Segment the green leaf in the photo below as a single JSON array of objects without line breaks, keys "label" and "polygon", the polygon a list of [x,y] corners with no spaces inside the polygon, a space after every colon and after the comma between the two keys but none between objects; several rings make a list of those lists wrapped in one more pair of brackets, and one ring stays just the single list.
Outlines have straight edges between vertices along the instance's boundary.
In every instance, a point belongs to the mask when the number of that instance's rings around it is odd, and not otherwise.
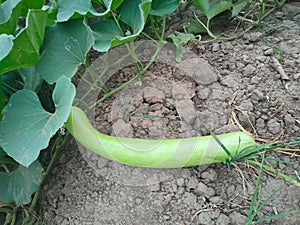
[{"label": "green leaf", "polygon": [[37,93],[40,91],[43,80],[40,74],[36,71],[35,67],[25,67],[20,69],[19,70],[19,74],[23,81],[24,85],[23,84],[23,89],[33,90],[33,91]]},{"label": "green leaf", "polygon": [[194,2],[194,6],[201,11],[208,17],[209,14],[210,4],[209,0],[195,0]]},{"label": "green leaf", "polygon": [[30,203],[31,199],[31,196],[37,189],[39,187],[41,176],[43,169],[38,161],[35,161],[32,165],[27,168],[20,165],[17,169],[12,172],[8,173],[4,172],[0,172],[0,191],[1,189],[0,196],[0,201],[4,203],[10,203],[14,202],[18,205],[22,205]]},{"label": "green leaf", "polygon": [[[96,23],[91,26],[92,30],[94,30],[94,33],[93,33],[95,41],[93,47],[98,51],[102,52],[106,52],[111,48],[115,47],[128,41],[128,39],[124,38],[115,21],[113,20],[103,20],[105,21],[100,21]],[[130,39],[133,40],[133,39],[134,38]]]},{"label": "green leaf", "polygon": [[11,49],[12,49],[13,45],[13,41],[14,37],[12,35],[2,34],[0,36],[0,61],[7,56]]},{"label": "green leaf", "polygon": [[103,1],[104,4],[106,8],[106,10],[102,13],[97,12],[92,5],[90,0],[79,1],[69,0],[58,0],[58,10],[57,21],[59,22],[63,22],[68,20],[72,17],[75,16],[76,18],[81,17],[87,15],[100,16],[104,16],[108,14],[113,6],[115,8],[122,3],[122,1],[118,0],[109,0]]},{"label": "green leaf", "polygon": [[0,145],[6,153],[23,166],[28,167],[32,162],[36,160],[41,150],[47,147],[50,139],[63,124],[67,119],[69,115],[75,93],[75,88],[69,78],[63,77],[57,81],[52,97],[55,107],[55,113],[50,113],[43,108],[39,99],[36,93],[30,90],[21,90],[11,95],[10,99],[6,107],[4,108],[3,113],[4,118],[0,123]]},{"label": "green leaf", "polygon": [[[6,102],[6,98],[3,92],[2,85],[2,76],[0,73],[0,121],[1,121],[3,117],[2,116],[2,111],[4,107]],[[0,157],[1,155],[1,150],[2,150],[0,146]]]},{"label": "green leaf", "polygon": [[127,24],[131,29],[131,31],[125,31],[121,30],[117,23],[113,20],[106,20],[95,23],[91,27],[94,32],[94,36],[95,42],[93,48],[98,51],[103,52],[107,52],[109,49],[134,40],[142,31],[144,27],[146,20],[150,10],[150,6],[151,0],[138,0],[140,1],[132,0],[125,0],[123,4],[119,7],[120,13],[121,21]]},{"label": "green leaf", "polygon": [[231,2],[227,1],[222,1],[216,4],[211,5],[210,10],[210,14],[209,19],[210,19],[231,8],[234,5]]},{"label": "green leaf", "polygon": [[179,0],[167,0],[163,1],[159,0],[152,0],[151,8],[150,13],[152,15],[163,17],[168,14],[170,14],[172,13],[178,8],[179,4]]},{"label": "green leaf", "polygon": [[0,74],[16,69],[20,68],[25,66],[34,65],[38,59],[39,55],[39,49],[43,42],[44,32],[47,20],[47,12],[42,10],[31,10],[28,14],[26,21],[27,22],[26,26],[17,36],[13,41],[14,45],[9,53],[5,58],[0,61]]},{"label": "green leaf", "polygon": [[191,40],[195,40],[196,38],[193,34],[187,33],[183,33],[175,31],[175,32],[169,35],[167,39],[172,41],[176,47],[176,60],[177,62],[181,62],[183,57],[184,51],[185,53],[184,45],[188,43]]},{"label": "green leaf", "polygon": [[207,31],[196,19],[190,23],[187,28],[187,32],[189,33],[196,34],[206,34],[207,32]]},{"label": "green leaf", "polygon": [[217,3],[211,4],[210,4],[209,0],[197,0],[194,2],[194,6],[203,12],[209,20],[221,13],[231,8],[233,5],[231,2],[227,1],[221,1]]},{"label": "green leaf", "polygon": [[0,34],[4,33],[9,34],[14,34],[17,26],[19,17],[21,12],[22,6],[21,0],[6,0],[0,7]]},{"label": "green leaf", "polygon": [[249,0],[241,0],[237,1],[237,2],[233,4],[233,7],[231,16],[232,18],[238,15],[247,4],[248,4]]},{"label": "green leaf", "polygon": [[0,147],[0,157],[2,157],[6,155],[7,155],[5,151]]},{"label": "green leaf", "polygon": [[44,4],[45,6],[45,0],[22,0],[23,3],[25,7],[27,7],[29,9],[41,9]]},{"label": "green leaf", "polygon": [[122,4],[124,0],[114,0],[116,1],[108,0],[101,0],[102,4],[108,9],[110,8],[111,10],[115,10]]},{"label": "green leaf", "polygon": [[16,80],[18,76],[17,72],[16,71],[12,71],[4,74],[2,74],[2,80],[1,84],[2,86],[2,90],[5,96],[7,96],[7,97],[16,91]]},{"label": "green leaf", "polygon": [[58,23],[53,27],[49,27],[46,31],[45,39],[41,56],[39,60],[36,65],[37,70],[47,82],[51,84],[57,81],[60,77],[64,76],[71,77],[75,74],[77,70],[79,65],[84,63],[87,52],[89,51],[93,43],[92,33],[89,27],[84,23],[82,19],[72,20],[65,23]]},{"label": "green leaf", "polygon": [[123,4],[119,7],[120,11],[121,20],[130,26],[133,34],[139,34],[143,29],[146,22],[146,19],[148,15],[151,8],[151,0],[125,0]]}]

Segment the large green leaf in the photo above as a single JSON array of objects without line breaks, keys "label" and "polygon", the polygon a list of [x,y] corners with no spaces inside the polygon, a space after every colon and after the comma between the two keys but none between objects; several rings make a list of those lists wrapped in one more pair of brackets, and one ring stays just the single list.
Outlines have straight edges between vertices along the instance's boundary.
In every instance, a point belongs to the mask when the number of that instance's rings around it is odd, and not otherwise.
[{"label": "large green leaf", "polygon": [[[5,105],[6,99],[3,91],[2,84],[2,76],[0,73],[0,122],[2,119],[2,111]],[[0,148],[0,154],[1,152],[1,146]]]},{"label": "large green leaf", "polygon": [[84,23],[82,19],[72,20],[65,23],[58,23],[53,27],[49,27],[46,31],[45,39],[41,56],[39,60],[36,65],[37,70],[47,82],[51,84],[57,81],[60,77],[64,76],[71,77],[75,74],[77,70],[79,65],[85,62],[85,58],[87,53],[90,49],[93,43],[93,38],[92,33],[89,27]]},{"label": "large green leaf", "polygon": [[16,82],[18,75],[17,71],[10,71],[10,72],[3,74],[2,75],[2,79],[1,83],[2,87],[2,90],[5,96],[8,97],[16,91]]},{"label": "large green leaf", "polygon": [[43,108],[39,99],[36,93],[30,90],[21,90],[11,95],[9,102],[3,111],[3,115],[4,119],[0,122],[0,145],[6,153],[23,166],[28,167],[32,162],[36,160],[41,150],[47,147],[50,139],[63,124],[67,120],[75,94],[75,88],[69,78],[63,77],[57,81],[52,97],[55,107],[55,113],[50,113]]},{"label": "large green leaf", "polygon": [[0,7],[0,34],[4,33],[9,34],[14,34],[17,26],[19,17],[21,12],[22,6],[21,0],[8,0],[1,4]]},{"label": "large green leaf", "polygon": [[13,41],[13,46],[10,52],[5,58],[0,61],[0,74],[16,69],[26,66],[34,65],[38,59],[39,55],[39,49],[43,42],[44,32],[47,20],[47,12],[42,10],[30,10],[26,19],[27,23],[25,28],[21,31]]},{"label": "large green leaf", "polygon": [[217,3],[213,3],[211,4],[209,0],[195,0],[194,4],[196,8],[197,8],[203,12],[209,20],[221,13],[231,8],[233,5],[231,2],[227,1],[221,1]]},{"label": "large green leaf", "polygon": [[8,55],[13,46],[13,41],[14,37],[12,35],[2,34],[0,36],[0,61]]},{"label": "large green leaf", "polygon": [[150,14],[157,16],[163,17],[164,16],[173,12],[178,8],[179,4],[179,0],[167,0],[163,1],[159,0],[152,0],[151,9]]},{"label": "large green leaf", "polygon": [[249,0],[240,0],[238,1],[233,4],[231,17],[233,18],[234,17],[238,15],[247,4],[248,4]]},{"label": "large green leaf", "polygon": [[94,40],[95,38],[94,47],[95,49],[101,52],[106,52],[111,48],[119,45],[126,42],[128,40],[124,40],[124,42],[120,41],[124,38],[115,21],[113,20],[103,20],[92,25],[91,28],[95,31],[94,34]]},{"label": "large green leaf", "polygon": [[45,0],[22,0],[22,7],[21,16],[26,17],[26,16],[28,12],[28,10],[37,9],[42,9],[42,8],[45,4]]},{"label": "large green leaf", "polygon": [[176,60],[177,62],[181,62],[183,57],[183,55],[185,51],[184,45],[185,45],[191,40],[195,40],[196,38],[193,34],[189,33],[183,33],[175,31],[175,32],[169,35],[167,39],[172,41],[176,47]]},{"label": "large green leaf", "polygon": [[36,71],[35,67],[25,67],[20,69],[19,70],[19,74],[23,81],[23,89],[33,90],[33,91],[37,93],[40,91],[43,80],[40,74]]},{"label": "large green leaf", "polygon": [[146,20],[151,8],[151,0],[125,0],[123,4],[119,7],[120,11],[121,20],[123,21],[130,26],[132,30],[132,34],[139,34],[143,29],[146,22]]},{"label": "large green leaf", "polygon": [[58,0],[58,13],[57,18],[58,22],[63,22],[69,20],[71,17],[75,16],[75,17],[88,15],[99,16],[103,16],[109,13],[113,7],[115,8],[121,4],[123,0],[107,0],[103,1],[104,5],[105,5],[106,9],[104,12],[100,13],[95,10],[90,0],[80,0],[76,1],[72,0]]},{"label": "large green leaf", "polygon": [[122,4],[124,0],[114,0],[116,1],[108,0],[100,0],[104,6],[108,9],[115,10]]},{"label": "large green leaf", "polygon": [[0,157],[7,155],[6,154],[4,150],[0,147]]},{"label": "large green leaf", "polygon": [[41,9],[44,4],[45,4],[45,0],[22,0],[23,3],[26,8],[31,9]]},{"label": "large green leaf", "polygon": [[111,20],[106,20],[98,22],[92,25],[92,29],[94,33],[95,42],[93,48],[101,52],[106,52],[111,48],[125,43],[133,41],[142,31],[144,27],[146,20],[150,10],[151,4],[151,0],[125,0],[119,8],[121,18],[119,24],[121,21],[128,25],[131,29],[131,31],[126,31],[120,30],[120,28],[115,21]]},{"label": "large green leaf", "polygon": [[38,161],[36,161],[27,168],[20,165],[17,169],[9,173],[4,172],[0,172],[0,201],[4,203],[9,203],[14,202],[18,205],[22,205],[30,203],[31,200],[31,196],[37,189],[39,187],[41,176],[43,169]]}]

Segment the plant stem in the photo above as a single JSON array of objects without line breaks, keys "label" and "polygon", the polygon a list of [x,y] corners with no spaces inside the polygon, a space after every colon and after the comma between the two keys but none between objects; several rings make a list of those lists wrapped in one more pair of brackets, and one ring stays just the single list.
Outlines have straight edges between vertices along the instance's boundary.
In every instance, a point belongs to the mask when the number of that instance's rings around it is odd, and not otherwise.
[{"label": "plant stem", "polygon": [[206,31],[209,36],[214,39],[218,39],[218,37],[213,34],[210,30],[208,26],[209,26],[209,20],[207,21],[207,25],[206,25],[199,19],[197,15],[193,12],[194,15],[198,23],[200,23]]},{"label": "plant stem", "polygon": [[161,37],[158,32],[155,26],[153,16],[150,16],[150,24],[153,32],[158,39],[159,41],[161,38]]},{"label": "plant stem", "polygon": [[259,162],[252,160],[246,160],[251,163],[262,167],[263,169],[268,170],[268,171],[280,176],[286,180],[290,182],[295,185],[300,187],[300,182],[298,182],[294,179],[287,175],[285,175],[285,174],[278,171],[272,167],[266,165],[260,162]]},{"label": "plant stem", "polygon": [[261,2],[259,15],[258,22],[258,26],[260,30],[262,27],[262,21],[263,15],[265,11],[265,0],[262,0]]},{"label": "plant stem", "polygon": [[11,224],[9,225],[14,225],[16,222],[16,215],[17,217],[16,212],[13,212],[12,217]]},{"label": "plant stem", "polygon": [[89,110],[93,109],[96,105],[104,101],[108,98],[112,96],[114,94],[120,91],[128,85],[132,83],[139,78],[140,78],[140,76],[146,72],[153,63],[157,57],[161,49],[163,44],[161,43],[160,42],[156,50],[156,51],[151,59],[148,63],[143,69],[142,71],[138,72],[135,76],[125,83],[116,88],[110,92],[106,94],[100,99],[90,106],[88,109]]},{"label": "plant stem", "polygon": [[[47,167],[46,171],[42,174],[39,187],[37,191],[35,193],[32,201],[30,205],[30,209],[33,210],[34,210],[35,206],[36,206],[41,188],[41,184],[42,184],[46,177],[49,173],[53,166],[54,162],[56,162],[57,157],[59,153],[65,146],[70,136],[71,135],[67,132],[63,139],[63,140],[60,144],[60,146],[58,142],[58,137],[52,147],[52,151],[54,151],[54,153]],[[57,148],[56,149],[56,150],[53,149]],[[57,147],[58,145],[58,149]]]},{"label": "plant stem", "polygon": [[166,24],[166,17],[163,18],[162,31],[161,36],[159,36],[159,39],[160,41],[158,45],[154,54],[151,59],[144,68],[140,71],[138,71],[136,75],[128,81],[115,89],[108,93],[104,94],[104,96],[89,107],[88,110],[90,110],[94,108],[95,106],[101,102],[105,101],[108,98],[114,94],[122,90],[123,88],[132,83],[148,70],[150,66],[151,66],[158,56],[158,55],[164,44],[164,39]]},{"label": "plant stem", "polygon": [[3,163],[1,163],[1,167],[3,167],[6,173],[10,173],[10,171],[7,166]]},{"label": "plant stem", "polygon": [[109,91],[108,87],[105,84],[100,77],[98,80],[97,77],[99,77],[95,72],[93,68],[92,70],[90,65],[88,68],[87,66],[87,71],[89,72],[92,77],[94,81],[94,82],[95,83],[90,85],[96,88],[97,88],[97,82],[100,82],[101,87],[101,91],[102,90],[106,93],[110,92]]}]

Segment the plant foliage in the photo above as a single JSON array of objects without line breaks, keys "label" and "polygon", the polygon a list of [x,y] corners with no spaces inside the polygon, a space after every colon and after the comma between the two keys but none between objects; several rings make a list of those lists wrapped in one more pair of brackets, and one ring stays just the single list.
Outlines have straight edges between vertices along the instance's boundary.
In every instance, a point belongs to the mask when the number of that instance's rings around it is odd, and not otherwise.
[{"label": "plant foliage", "polygon": [[150,0],[88,0],[84,1],[62,0],[52,0],[48,1],[42,0],[8,0],[0,2],[0,153],[0,202],[5,203],[15,202],[18,206],[29,203],[32,195],[39,185],[42,168],[38,160],[40,151],[48,147],[51,138],[57,133],[69,116],[76,90],[71,80],[81,64],[86,64],[86,56],[89,50],[94,49],[101,52],[105,52],[116,46],[133,41],[143,30],[148,21],[149,16],[162,17],[175,11],[179,5],[179,0],[168,0],[164,1]]}]

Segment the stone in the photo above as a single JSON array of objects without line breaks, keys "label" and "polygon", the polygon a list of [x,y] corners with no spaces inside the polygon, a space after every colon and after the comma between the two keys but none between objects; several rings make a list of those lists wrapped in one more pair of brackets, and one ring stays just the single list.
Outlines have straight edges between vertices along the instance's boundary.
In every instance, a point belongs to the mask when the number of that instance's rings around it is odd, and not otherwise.
[{"label": "stone", "polygon": [[194,177],[191,177],[188,182],[186,186],[188,189],[195,189],[196,188],[198,184],[198,180]]},{"label": "stone", "polygon": [[274,134],[274,135],[279,133],[281,128],[281,127],[280,123],[276,120],[274,119],[272,119],[267,122],[268,131],[273,134]]},{"label": "stone", "polygon": [[211,98],[212,100],[216,100],[225,101],[226,97],[224,94],[223,90],[220,88],[214,88],[212,89]]},{"label": "stone", "polygon": [[195,193],[199,195],[206,196],[208,192],[208,188],[207,185],[201,182],[199,182],[195,190],[194,191]]},{"label": "stone", "polygon": [[265,122],[262,118],[258,118],[256,121],[256,129],[259,130],[263,130],[265,127]]},{"label": "stone", "polygon": [[207,212],[203,212],[199,214],[198,217],[198,222],[200,222],[196,224],[212,224],[213,221]]},{"label": "stone", "polygon": [[112,125],[113,135],[119,137],[133,137],[133,129],[130,124],[127,123],[121,119],[119,119]]},{"label": "stone", "polygon": [[247,217],[235,211],[233,212],[229,215],[230,223],[231,224],[246,224],[247,220]]},{"label": "stone", "polygon": [[253,76],[250,81],[251,84],[259,84],[260,80],[261,82],[261,77],[257,76]]},{"label": "stone", "polygon": [[295,122],[296,122],[294,118],[289,114],[286,114],[284,117],[284,122],[287,128],[288,127],[290,129],[291,129],[295,126]]},{"label": "stone", "polygon": [[178,100],[180,101],[175,101],[175,106],[178,114],[181,118],[182,120],[188,124],[193,124],[197,116],[197,112],[194,106],[194,104],[192,100]]},{"label": "stone", "polygon": [[201,174],[201,178],[208,180],[212,182],[216,181],[218,177],[217,172],[216,174],[215,170],[211,169],[208,169],[208,170],[204,172]]},{"label": "stone", "polygon": [[187,76],[193,78],[198,85],[208,85],[213,83],[217,81],[218,77],[213,68],[205,59],[199,58],[193,58],[189,59],[186,59],[181,61],[177,66],[179,69],[185,72]]},{"label": "stone", "polygon": [[243,70],[243,75],[248,76],[252,75],[253,74],[256,72],[256,68],[250,64],[248,64]]},{"label": "stone", "polygon": [[260,40],[260,39],[262,35],[262,33],[260,32],[253,32],[249,34],[248,35],[247,37],[250,42],[254,42]]},{"label": "stone", "polygon": [[274,55],[274,53],[273,49],[269,48],[266,49],[266,51],[265,49],[263,54],[266,56],[270,56]]},{"label": "stone", "polygon": [[191,85],[189,85],[185,83],[181,84],[177,83],[174,82],[172,85],[172,96],[174,100],[176,100],[191,99],[195,94],[195,90],[192,89]]},{"label": "stone", "polygon": [[231,223],[230,222],[230,218],[224,214],[222,213],[221,213],[216,221],[216,225],[223,225]]},{"label": "stone", "polygon": [[300,79],[300,73],[295,73],[297,74],[293,74],[295,75],[293,76],[295,80],[296,80]]},{"label": "stone", "polygon": [[216,42],[212,44],[212,52],[216,52],[220,50],[220,46],[218,42],[217,44]]},{"label": "stone", "polygon": [[207,128],[211,130],[212,130],[216,129],[219,123],[218,122],[219,119],[217,115],[211,111],[205,110],[206,111],[198,112],[197,113],[197,117],[194,124],[193,123],[193,128],[198,131],[205,133],[207,132]]},{"label": "stone", "polygon": [[151,87],[145,87],[143,92],[144,94],[144,98],[146,102],[151,103],[162,103],[165,99],[165,94],[159,90],[155,88]]},{"label": "stone", "polygon": [[219,205],[223,203],[225,201],[219,196],[215,196],[210,198],[209,197],[209,201],[215,204],[218,204]]},{"label": "stone", "polygon": [[221,84],[222,84],[228,87],[236,89],[239,85],[237,81],[234,79],[234,75],[233,74],[229,74],[229,75],[223,78],[222,77]]},{"label": "stone", "polygon": [[244,110],[249,111],[253,111],[254,107],[252,102],[248,99],[243,101],[242,101],[240,105],[240,108],[241,106]]},{"label": "stone", "polygon": [[206,100],[209,96],[211,92],[211,90],[209,88],[201,86],[198,86],[197,91],[197,95],[200,100]]},{"label": "stone", "polygon": [[182,196],[182,198],[183,202],[188,205],[190,206],[196,204],[197,200],[197,198],[194,194],[187,192]]},{"label": "stone", "polygon": [[252,99],[258,101],[264,100],[265,98],[265,96],[263,92],[257,89],[254,89],[252,92],[251,100]]},{"label": "stone", "polygon": [[184,178],[179,178],[176,180],[176,184],[179,186],[183,186],[184,184]]}]

